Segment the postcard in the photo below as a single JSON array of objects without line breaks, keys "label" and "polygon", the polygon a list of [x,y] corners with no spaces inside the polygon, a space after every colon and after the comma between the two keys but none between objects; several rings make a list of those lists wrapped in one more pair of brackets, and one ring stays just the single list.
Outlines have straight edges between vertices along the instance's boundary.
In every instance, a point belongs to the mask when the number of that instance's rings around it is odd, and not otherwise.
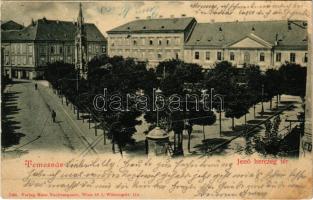
[{"label": "postcard", "polygon": [[16,1],[2,0],[1,5],[1,197],[7,199],[309,199],[313,198],[312,173],[312,1],[100,1]]}]

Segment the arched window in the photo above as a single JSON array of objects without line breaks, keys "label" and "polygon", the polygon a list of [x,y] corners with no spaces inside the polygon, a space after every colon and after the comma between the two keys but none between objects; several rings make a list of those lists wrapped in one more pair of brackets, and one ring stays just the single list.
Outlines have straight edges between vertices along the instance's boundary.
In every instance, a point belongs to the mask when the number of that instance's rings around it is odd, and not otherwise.
[{"label": "arched window", "polygon": [[264,62],[265,60],[265,56],[264,52],[261,52],[260,55],[260,62]]}]

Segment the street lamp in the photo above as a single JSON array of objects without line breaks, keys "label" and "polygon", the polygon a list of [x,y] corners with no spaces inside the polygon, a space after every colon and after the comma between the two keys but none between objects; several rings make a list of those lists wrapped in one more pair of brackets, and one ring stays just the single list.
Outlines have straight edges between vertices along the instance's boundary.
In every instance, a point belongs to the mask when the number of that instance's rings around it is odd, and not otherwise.
[{"label": "street lamp", "polygon": [[261,115],[263,115],[264,111],[264,107],[263,103],[264,99],[264,84],[262,84],[262,97],[261,101],[262,99],[261,106]]},{"label": "street lamp", "polygon": [[[157,97],[156,102],[157,104],[158,96],[157,95],[162,93],[162,91],[159,87],[155,92],[156,94],[156,99]],[[159,113],[158,106],[156,107],[157,111],[156,109],[157,113],[157,127],[159,127]]]},{"label": "street lamp", "polygon": [[219,127],[220,137],[222,134],[222,116],[221,116],[223,108],[224,108],[224,96],[217,94],[218,95],[214,95],[214,97],[219,99],[220,101],[219,116]]},{"label": "street lamp", "polygon": [[79,104],[78,106],[79,100],[79,74],[80,76],[79,71],[81,69],[78,69],[77,72],[76,85],[77,99],[77,120],[79,120]]},{"label": "street lamp", "polygon": [[202,89],[201,92],[204,99],[205,94],[206,96],[207,89]]}]

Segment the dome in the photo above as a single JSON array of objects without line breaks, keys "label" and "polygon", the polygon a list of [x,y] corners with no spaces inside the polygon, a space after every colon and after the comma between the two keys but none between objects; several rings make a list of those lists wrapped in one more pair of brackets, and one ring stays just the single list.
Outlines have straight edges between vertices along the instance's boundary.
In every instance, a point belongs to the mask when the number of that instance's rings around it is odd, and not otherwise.
[{"label": "dome", "polygon": [[164,139],[169,137],[169,136],[166,131],[165,131],[159,127],[157,127],[155,128],[148,133],[147,138],[156,139]]}]

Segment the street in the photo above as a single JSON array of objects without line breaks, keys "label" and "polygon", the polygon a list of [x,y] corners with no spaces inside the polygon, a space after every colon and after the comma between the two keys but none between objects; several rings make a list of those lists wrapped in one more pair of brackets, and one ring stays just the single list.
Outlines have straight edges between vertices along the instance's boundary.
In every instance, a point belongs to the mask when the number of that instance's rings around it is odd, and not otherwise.
[{"label": "street", "polygon": [[[94,149],[93,145],[97,146],[95,142],[101,136],[101,132],[99,129],[96,137],[93,129],[89,129],[87,123],[83,124],[81,119],[80,121],[76,120],[76,116],[71,110],[70,106],[61,105],[61,100],[48,87],[47,82],[43,81],[38,82],[38,90],[35,91],[34,82],[28,81],[17,81],[13,84],[8,86],[5,93],[10,95],[14,95],[14,98],[10,98],[5,104],[6,106],[14,104],[15,112],[6,112],[6,117],[9,118],[9,121],[19,123],[19,125],[14,127],[14,131],[18,132],[20,137],[17,144],[10,146],[5,149],[4,156],[22,154],[37,150],[59,152],[70,153],[98,153],[98,151],[103,151],[105,148],[102,141],[97,150]],[[53,124],[51,113],[53,109],[56,113],[56,122]],[[109,144],[105,146],[109,149]]]}]

